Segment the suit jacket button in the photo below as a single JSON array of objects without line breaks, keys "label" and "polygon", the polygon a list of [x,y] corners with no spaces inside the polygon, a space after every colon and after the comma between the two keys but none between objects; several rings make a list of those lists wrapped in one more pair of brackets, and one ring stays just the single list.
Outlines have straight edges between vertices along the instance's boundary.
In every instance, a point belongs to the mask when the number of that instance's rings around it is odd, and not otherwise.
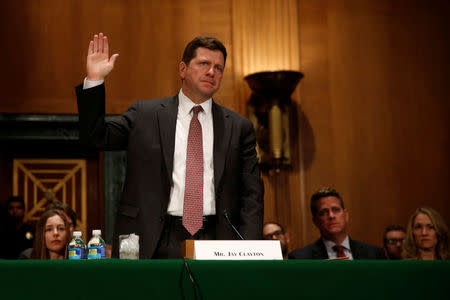
[{"label": "suit jacket button", "polygon": [[162,216],[158,219],[160,219],[160,223],[163,223],[165,218]]}]

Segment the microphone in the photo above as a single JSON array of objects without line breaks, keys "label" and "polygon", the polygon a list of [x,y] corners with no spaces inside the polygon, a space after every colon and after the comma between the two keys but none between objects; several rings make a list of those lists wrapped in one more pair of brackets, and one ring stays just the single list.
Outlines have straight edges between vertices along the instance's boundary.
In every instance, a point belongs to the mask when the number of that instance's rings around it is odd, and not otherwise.
[{"label": "microphone", "polygon": [[225,208],[224,212],[224,216],[228,223],[231,227],[233,230],[241,240],[245,240],[244,239],[237,229],[235,227],[231,222],[228,216],[227,211]]},{"label": "microphone", "polygon": [[[187,272],[192,285],[194,290],[194,299],[197,300],[198,298],[198,293],[197,291],[199,288],[197,283],[193,276],[193,275],[188,264],[187,258],[185,256],[183,259],[185,268]],[[183,286],[182,289],[183,291]]]}]

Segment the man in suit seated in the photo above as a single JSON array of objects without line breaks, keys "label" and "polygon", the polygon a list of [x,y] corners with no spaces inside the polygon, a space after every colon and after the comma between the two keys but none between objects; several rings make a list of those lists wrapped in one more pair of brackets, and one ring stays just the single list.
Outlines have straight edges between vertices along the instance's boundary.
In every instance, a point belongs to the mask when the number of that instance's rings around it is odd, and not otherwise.
[{"label": "man in suit seated", "polygon": [[348,220],[348,212],[345,208],[342,198],[336,190],[328,187],[325,187],[318,190],[311,198],[311,210],[314,223],[320,231],[321,236],[316,242],[301,249],[295,250],[289,254],[289,259],[369,259],[385,259],[385,257],[383,249],[354,240],[349,237],[347,228]]}]

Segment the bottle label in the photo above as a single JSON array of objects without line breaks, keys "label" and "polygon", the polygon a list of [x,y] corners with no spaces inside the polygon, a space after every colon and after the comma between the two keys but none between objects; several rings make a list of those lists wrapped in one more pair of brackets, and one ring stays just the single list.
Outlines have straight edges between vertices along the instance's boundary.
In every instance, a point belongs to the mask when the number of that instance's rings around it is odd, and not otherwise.
[{"label": "bottle label", "polygon": [[95,259],[106,258],[106,251],[105,247],[97,246],[95,247],[89,247],[88,252],[88,259]]},{"label": "bottle label", "polygon": [[68,259],[70,260],[74,260],[85,259],[86,257],[86,250],[83,248],[69,248],[68,253]]}]

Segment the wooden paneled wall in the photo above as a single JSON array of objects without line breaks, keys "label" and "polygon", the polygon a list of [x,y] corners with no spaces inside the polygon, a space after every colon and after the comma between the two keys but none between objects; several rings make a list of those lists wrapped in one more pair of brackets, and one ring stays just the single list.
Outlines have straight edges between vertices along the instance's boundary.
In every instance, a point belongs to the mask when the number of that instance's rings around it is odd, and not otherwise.
[{"label": "wooden paneled wall", "polygon": [[[299,1],[301,70],[306,74],[301,84],[301,105],[305,118],[303,122],[304,193],[309,197],[321,185],[332,185],[341,192],[350,214],[351,223],[350,230],[352,237],[380,245],[384,227],[392,223],[406,224],[409,217],[418,206],[432,206],[443,214],[448,224],[450,220],[450,198],[447,190],[450,180],[450,158],[449,151],[450,107],[448,85],[450,42],[448,35],[450,6],[448,1],[361,1],[357,0],[339,1]],[[318,234],[313,230],[307,230],[302,240],[306,242],[314,240]]]},{"label": "wooden paneled wall", "polygon": [[417,206],[426,205],[436,208],[450,222],[450,201],[446,189],[450,179],[449,133],[450,107],[447,86],[450,46],[447,35],[449,3],[444,0],[431,1],[409,0],[391,1],[327,0],[172,0],[168,1],[68,0],[10,0],[0,2],[0,31],[3,41],[0,53],[2,59],[0,113],[19,113],[72,114],[77,112],[73,87],[83,81],[87,46],[92,34],[102,31],[109,36],[112,53],[120,53],[114,72],[107,79],[107,113],[122,113],[134,100],[174,95],[179,89],[178,65],[185,44],[195,36],[203,34],[214,35],[224,42],[230,53],[221,90],[215,97],[216,101],[244,115],[249,90],[242,77],[252,72],[281,69],[299,70],[306,75],[292,97],[297,109],[298,137],[293,146],[294,170],[278,175],[264,175],[265,188],[266,220],[274,219],[284,224],[291,235],[291,248],[297,248],[314,240],[319,235],[310,220],[309,198],[316,189],[324,185],[333,186],[341,192],[351,216],[351,236],[379,245],[384,227],[391,223],[406,224],[407,218]]},{"label": "wooden paneled wall", "polygon": [[[284,1],[272,0],[263,1],[253,0],[242,1],[236,0],[233,3],[233,45],[237,54],[235,60],[235,69],[236,95],[243,99],[242,103],[251,96],[247,84],[241,79],[247,75],[257,72],[266,71],[289,70],[300,71],[300,35],[299,2],[295,0],[288,0]],[[293,152],[292,170],[279,173],[263,173],[265,189],[265,221],[275,221],[283,224],[292,237],[292,243],[291,248],[304,244],[303,239],[306,231],[311,230],[310,222],[307,218],[308,204],[305,200],[303,181],[303,172],[300,147],[301,143],[298,123],[301,117],[290,122],[296,127],[291,130],[296,138],[292,143]],[[300,102],[301,82],[291,97],[296,110],[301,113]],[[241,111],[245,112],[245,106]]]},{"label": "wooden paneled wall", "polygon": [[[0,19],[2,36],[5,43],[1,50],[7,72],[3,72],[1,79],[3,93],[0,108],[1,113],[76,113],[77,109],[74,94],[74,87],[84,79],[87,50],[89,42],[93,35],[102,31],[109,37],[111,53],[120,53],[114,70],[107,79],[107,113],[119,114],[126,110],[134,100],[175,95],[180,87],[180,80],[178,74],[178,66],[185,45],[196,35],[215,35],[231,49],[231,5],[230,1],[210,0],[183,0],[160,1],[135,0],[129,1],[107,0],[63,0],[44,0],[38,1],[28,0],[8,1],[1,1],[0,8],[4,18]],[[234,109],[232,74],[230,70],[224,77],[222,89],[218,95],[218,102],[231,104]],[[227,69],[232,69],[232,58],[227,63]]]}]

